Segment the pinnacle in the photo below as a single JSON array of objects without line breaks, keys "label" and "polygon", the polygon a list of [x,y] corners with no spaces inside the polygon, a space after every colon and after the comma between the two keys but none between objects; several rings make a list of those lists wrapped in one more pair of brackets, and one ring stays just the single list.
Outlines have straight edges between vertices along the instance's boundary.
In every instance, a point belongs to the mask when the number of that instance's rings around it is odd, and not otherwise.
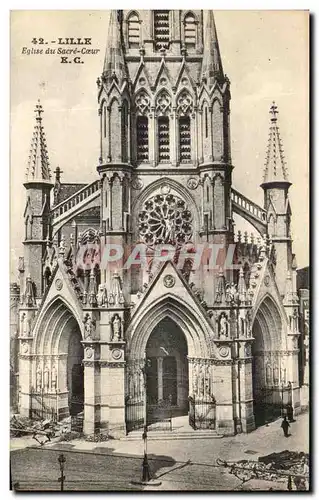
[{"label": "pinnacle", "polygon": [[211,83],[211,79],[217,79],[224,78],[221,58],[218,41],[216,28],[213,13],[212,11],[206,11],[207,20],[204,35],[204,50],[201,75],[201,80],[208,81],[206,82]]},{"label": "pinnacle", "polygon": [[265,161],[263,182],[288,181],[288,176],[287,165],[285,161],[284,151],[277,122],[278,108],[274,101],[273,101],[269,112],[271,116],[270,121],[270,127],[268,137],[268,141]]},{"label": "pinnacle", "polygon": [[39,100],[35,107],[35,114],[36,124],[35,124],[31,142],[30,152],[28,158],[28,163],[26,173],[26,182],[37,181],[51,181],[51,175],[45,134],[42,123],[42,118],[43,108]]},{"label": "pinnacle", "polygon": [[104,78],[112,80],[113,79],[117,79],[121,85],[122,80],[129,78],[124,58],[122,38],[122,18],[121,11],[111,10],[110,14],[107,45],[104,63],[103,72]]}]

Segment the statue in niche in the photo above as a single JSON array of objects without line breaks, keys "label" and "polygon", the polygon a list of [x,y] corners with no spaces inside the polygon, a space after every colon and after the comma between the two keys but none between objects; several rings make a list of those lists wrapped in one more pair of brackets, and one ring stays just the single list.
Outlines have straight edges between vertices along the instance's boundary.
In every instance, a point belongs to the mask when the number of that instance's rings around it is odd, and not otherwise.
[{"label": "statue in niche", "polygon": [[57,386],[57,371],[54,365],[51,372],[51,384],[52,390],[56,390]]},{"label": "statue in niche", "polygon": [[121,339],[121,320],[118,314],[115,314],[112,321],[112,340],[115,341],[120,341]]},{"label": "statue in niche", "polygon": [[281,383],[286,384],[286,369],[282,363],[281,370]]},{"label": "statue in niche", "polygon": [[267,364],[266,369],[266,378],[267,384],[270,384],[271,382],[271,368],[270,364]]},{"label": "statue in niche", "polygon": [[36,391],[39,392],[41,391],[42,387],[42,372],[40,367],[38,367],[36,374]]},{"label": "statue in niche", "polygon": [[27,336],[26,333],[26,315],[24,312],[21,316],[20,323],[20,336]]},{"label": "statue in niche", "polygon": [[225,312],[222,312],[219,319],[219,337],[222,338],[227,338],[228,336],[228,321]]},{"label": "statue in niche", "polygon": [[194,373],[193,380],[193,387],[194,395],[197,396],[198,390],[198,377],[196,373]]},{"label": "statue in niche", "polygon": [[85,339],[90,340],[92,340],[93,333],[95,329],[95,321],[91,316],[87,314],[84,320],[84,327],[85,331],[84,334]]},{"label": "statue in niche", "polygon": [[278,367],[276,364],[273,369],[273,373],[274,385],[278,385],[279,379],[279,372]]},{"label": "statue in niche", "polygon": [[44,370],[44,388],[47,392],[49,389],[49,370],[47,366],[46,366]]},{"label": "statue in niche", "polygon": [[105,288],[103,284],[100,284],[98,289],[97,298],[97,305],[100,307],[102,307],[106,305],[106,297]]}]

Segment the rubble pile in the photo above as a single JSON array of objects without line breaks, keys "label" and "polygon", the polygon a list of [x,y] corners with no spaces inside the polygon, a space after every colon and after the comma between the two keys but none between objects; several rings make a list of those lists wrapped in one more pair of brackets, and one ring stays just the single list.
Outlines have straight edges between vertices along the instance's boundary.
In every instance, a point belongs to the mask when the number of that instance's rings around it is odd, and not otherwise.
[{"label": "rubble pile", "polygon": [[[31,435],[39,442],[39,436],[46,436],[47,440],[51,440],[51,438],[56,437],[60,437],[67,434],[71,432],[71,417],[68,417],[58,422],[55,422],[49,419],[37,420],[32,420],[26,417],[22,417],[19,415],[13,415],[10,420],[10,433],[11,437],[20,437],[24,436]],[[42,441],[41,444],[45,444]]]},{"label": "rubble pile", "polygon": [[244,483],[252,479],[260,479],[268,481],[273,481],[287,483],[287,477],[294,483],[296,489],[300,491],[307,490],[307,483],[309,480],[309,454],[302,452],[297,452],[286,450],[281,452],[268,455],[263,457],[259,457],[258,461],[246,460],[248,459],[231,462],[227,462],[219,459],[217,461],[218,465],[229,468],[229,472],[234,475]]}]

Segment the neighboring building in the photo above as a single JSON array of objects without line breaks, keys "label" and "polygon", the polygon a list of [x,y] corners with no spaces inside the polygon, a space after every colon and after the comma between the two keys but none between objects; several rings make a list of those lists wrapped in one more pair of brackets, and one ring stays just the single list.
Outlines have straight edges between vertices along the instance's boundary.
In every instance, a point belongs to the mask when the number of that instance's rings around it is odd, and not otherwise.
[{"label": "neighboring building", "polygon": [[308,407],[309,403],[309,366],[310,344],[310,296],[309,292],[310,288],[309,283],[309,267],[305,267],[297,270],[297,288],[299,299],[299,329],[300,333],[299,342],[299,376],[300,374],[299,381],[301,388],[301,403],[302,407]]},{"label": "neighboring building", "polygon": [[[46,408],[57,408],[59,418],[84,410],[84,432],[88,434],[104,428],[121,433],[143,426],[146,410],[149,423],[157,419],[166,407],[174,415],[189,415],[191,425],[213,429],[224,434],[247,432],[280,413],[283,404],[291,402],[296,412],[300,409],[298,350],[298,303],[295,266],[290,228],[292,214],[288,194],[290,186],[279,133],[276,104],[271,105],[267,160],[261,187],[264,193],[264,207],[260,207],[232,187],[232,165],[230,145],[230,81],[224,73],[212,11],[142,11],[111,11],[109,35],[102,75],[97,81],[97,96],[100,126],[100,150],[96,177],[91,184],[62,184],[60,168],[55,169],[55,182],[51,178],[40,103],[36,108],[36,122],[24,186],[26,190],[24,260],[20,265],[19,350],[19,411],[25,415],[35,415],[41,400]],[[207,269],[210,254],[205,254],[198,268],[194,254],[204,244],[231,250],[234,243],[236,270],[223,265],[224,253],[220,251],[217,269]],[[239,214],[252,224],[261,237],[234,236],[233,213]],[[115,244],[126,251],[110,265],[100,265],[100,255]],[[127,266],[127,256],[136,243],[147,261],[147,266]],[[159,263],[156,250],[158,244],[174,245],[177,251],[170,261]],[[185,255],[180,249],[187,243],[194,249]]]}]

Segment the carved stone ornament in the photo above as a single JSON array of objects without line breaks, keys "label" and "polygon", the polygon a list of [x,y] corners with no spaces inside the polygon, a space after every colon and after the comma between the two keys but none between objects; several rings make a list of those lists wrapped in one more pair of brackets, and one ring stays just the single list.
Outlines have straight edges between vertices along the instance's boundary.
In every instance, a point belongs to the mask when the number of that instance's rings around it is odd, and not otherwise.
[{"label": "carved stone ornament", "polygon": [[58,291],[60,291],[63,287],[63,281],[59,278],[58,277],[55,281],[55,286]]},{"label": "carved stone ornament", "polygon": [[113,349],[112,352],[112,357],[116,360],[120,359],[122,356],[122,351],[119,349]]},{"label": "carved stone ornament", "polygon": [[224,346],[219,348],[219,352],[220,356],[224,358],[228,356],[230,351],[229,352],[229,347]]},{"label": "carved stone ornament", "polygon": [[193,190],[197,188],[199,183],[199,180],[194,177],[190,177],[187,181],[187,187],[192,190]]},{"label": "carved stone ornament", "polygon": [[28,343],[24,342],[22,345],[22,352],[25,354],[27,354],[29,349]]},{"label": "carved stone ornament", "polygon": [[170,191],[170,186],[166,184],[165,184],[161,186],[161,193],[164,195],[168,194]]},{"label": "carved stone ornament", "polygon": [[267,288],[270,284],[270,279],[269,275],[266,275],[264,279],[264,283],[266,287],[267,285]]},{"label": "carved stone ornament", "polygon": [[132,180],[131,185],[134,190],[139,190],[143,188],[144,184],[142,180],[143,179],[137,178],[136,178]]},{"label": "carved stone ornament", "polygon": [[93,353],[93,349],[89,347],[87,348],[86,348],[85,352],[86,358],[90,359],[91,357],[92,359]]},{"label": "carved stone ornament", "polygon": [[168,288],[172,288],[175,284],[175,278],[171,275],[166,275],[163,280],[164,284],[164,286]]}]

